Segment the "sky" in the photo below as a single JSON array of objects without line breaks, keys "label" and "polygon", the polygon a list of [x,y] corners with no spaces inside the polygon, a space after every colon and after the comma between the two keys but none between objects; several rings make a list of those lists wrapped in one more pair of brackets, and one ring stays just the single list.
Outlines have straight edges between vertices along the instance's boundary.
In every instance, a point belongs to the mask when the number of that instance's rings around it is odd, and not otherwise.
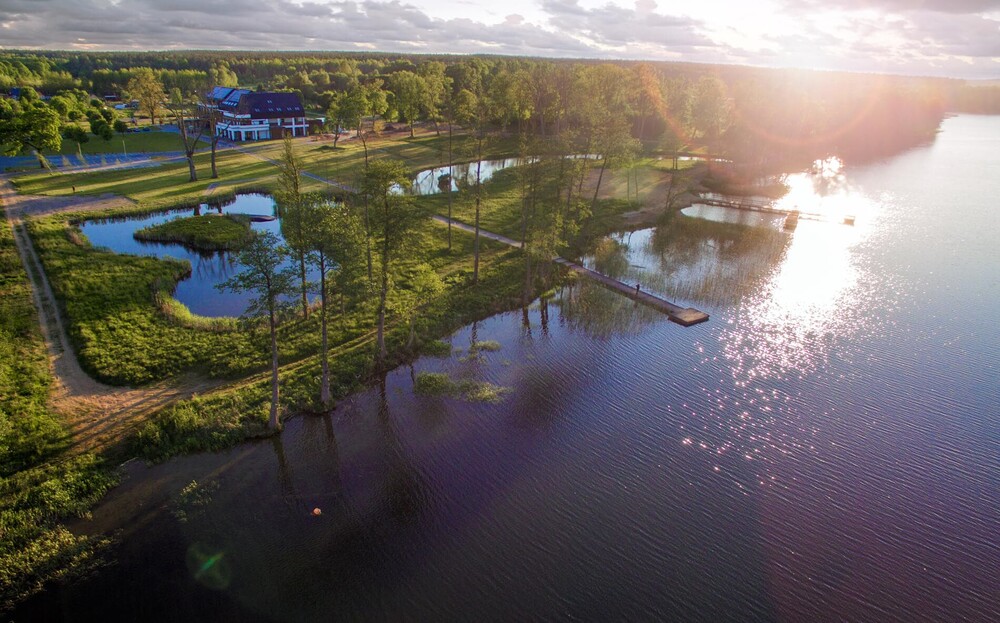
[{"label": "sky", "polygon": [[348,0],[0,0],[0,48],[107,50],[226,49],[243,50],[329,50],[491,54],[682,61],[942,76],[972,79],[1000,79],[1000,0]]}]

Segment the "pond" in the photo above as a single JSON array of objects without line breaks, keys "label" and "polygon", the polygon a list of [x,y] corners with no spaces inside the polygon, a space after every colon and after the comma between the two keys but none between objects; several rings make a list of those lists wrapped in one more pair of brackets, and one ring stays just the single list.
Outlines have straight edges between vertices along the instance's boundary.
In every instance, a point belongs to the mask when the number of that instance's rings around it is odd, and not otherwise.
[{"label": "pond", "polygon": [[[439,194],[448,190],[458,191],[460,187],[474,184],[476,179],[477,167],[475,162],[457,163],[452,166],[452,178],[449,185],[448,180],[449,168],[445,166],[425,170],[418,172],[413,181],[410,193],[418,196]],[[486,159],[482,161],[479,172],[480,180],[484,183],[490,180],[497,172],[532,161],[532,159],[519,158]],[[572,158],[598,159],[596,155],[581,155],[568,156]]]},{"label": "pond", "polygon": [[[280,437],[151,466],[129,463],[124,483],[73,530],[87,534],[121,530],[115,564],[76,584],[52,586],[13,614],[16,620],[331,620],[1000,621],[1000,411],[1000,344],[999,177],[990,174],[1000,151],[1000,117],[948,118],[934,143],[874,164],[844,167],[843,198],[857,215],[856,227],[804,220],[792,231],[679,216],[661,227],[609,236],[586,261],[712,314],[710,322],[685,329],[611,291],[584,283],[563,287],[551,299],[465,327],[448,338],[457,352],[440,359],[425,357],[346,400],[328,417],[296,416]],[[414,393],[414,377],[421,372],[445,372],[453,378],[488,381],[510,389],[501,404],[475,403]],[[831,197],[818,185],[812,197],[799,196],[803,211]],[[469,357],[470,344],[492,339],[500,348]]]},{"label": "pond", "polygon": [[[449,171],[448,167],[444,166],[421,171],[415,177],[411,189],[411,193],[419,196],[436,194],[447,191],[449,187],[447,178]],[[467,184],[474,184],[476,177],[476,162],[453,164],[450,191],[459,191],[460,183]],[[483,160],[480,169],[480,180],[485,182],[492,178],[496,172],[522,164],[524,160],[520,158],[507,158],[505,159],[497,159]]]},{"label": "pond", "polygon": [[[210,317],[237,316],[243,313],[252,295],[248,293],[221,292],[215,287],[240,270],[231,252],[198,252],[180,244],[138,241],[133,236],[134,231],[177,218],[210,213],[227,214],[247,214],[253,216],[276,217],[277,211],[273,199],[268,195],[253,193],[237,194],[233,200],[219,204],[204,203],[193,209],[173,210],[131,217],[87,220],[81,223],[80,228],[94,247],[104,247],[118,253],[167,257],[190,261],[192,274],[178,283],[173,296],[196,314]],[[283,240],[279,219],[269,221],[250,223],[253,230],[271,232]],[[318,279],[318,273],[311,271],[309,279]]]}]

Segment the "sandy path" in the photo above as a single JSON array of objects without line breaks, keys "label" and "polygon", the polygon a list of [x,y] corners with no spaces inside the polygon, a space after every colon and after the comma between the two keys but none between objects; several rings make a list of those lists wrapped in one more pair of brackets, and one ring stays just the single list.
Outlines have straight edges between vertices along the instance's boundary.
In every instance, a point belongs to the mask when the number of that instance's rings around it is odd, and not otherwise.
[{"label": "sandy path", "polygon": [[24,217],[47,215],[62,212],[94,211],[132,205],[130,200],[115,196],[87,197],[53,197],[18,195],[4,175],[0,184],[0,203],[4,205],[6,218],[14,231],[17,248],[31,281],[34,301],[39,315],[40,325],[50,356],[50,363],[55,382],[50,401],[52,408],[64,416],[72,431],[74,449],[81,451],[101,449],[116,444],[154,412],[172,402],[212,389],[223,382],[197,378],[191,375],[141,388],[112,387],[93,380],[79,365],[50,285],[23,222]]}]

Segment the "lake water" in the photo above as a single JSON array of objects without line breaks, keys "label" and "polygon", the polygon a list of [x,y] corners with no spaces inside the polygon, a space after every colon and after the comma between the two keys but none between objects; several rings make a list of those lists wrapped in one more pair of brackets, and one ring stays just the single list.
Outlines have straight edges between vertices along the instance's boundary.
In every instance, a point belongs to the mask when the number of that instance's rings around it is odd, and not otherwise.
[{"label": "lake water", "polygon": [[[383,384],[347,399],[330,417],[295,417],[279,438],[148,467],[131,463],[124,482],[75,530],[89,533],[122,530],[115,564],[72,586],[51,588],[16,612],[26,620],[174,621],[179,620],[303,621],[343,620],[1000,621],[1000,252],[999,116],[948,118],[934,143],[879,163],[846,168],[796,190],[801,209],[846,206],[858,217],[854,226],[804,220],[790,233],[765,222],[753,227],[681,216],[660,228],[610,236],[586,262],[712,314],[710,322],[686,329],[609,291],[582,282],[523,312],[502,314],[458,331],[449,339],[457,349],[479,340],[497,340],[502,348],[476,357],[425,358],[387,375]],[[454,377],[487,380],[511,389],[504,403],[489,405],[413,395],[412,372],[445,370]],[[181,503],[180,491],[194,480],[206,489],[205,504]]]},{"label": "lake water", "polygon": [[[269,195],[248,193],[236,195],[235,200],[218,205],[201,204],[197,209],[174,210],[125,218],[87,220],[79,226],[94,247],[105,247],[119,253],[168,257],[190,261],[192,274],[178,283],[173,296],[196,314],[210,317],[239,316],[246,308],[253,293],[220,292],[216,287],[239,271],[234,254],[227,252],[201,252],[189,249],[180,244],[138,241],[133,236],[134,231],[181,217],[210,213],[245,214],[256,216],[277,216],[275,202]],[[280,228],[280,219],[271,221],[250,223],[253,230],[260,232],[269,231],[283,240]],[[310,271],[308,279],[318,280],[318,271]]]}]

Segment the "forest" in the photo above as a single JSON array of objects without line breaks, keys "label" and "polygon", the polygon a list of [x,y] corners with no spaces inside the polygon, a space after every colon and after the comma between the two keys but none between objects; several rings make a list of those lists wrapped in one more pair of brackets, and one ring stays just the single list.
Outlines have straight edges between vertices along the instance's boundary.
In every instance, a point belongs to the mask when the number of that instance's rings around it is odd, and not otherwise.
[{"label": "forest", "polygon": [[[575,133],[576,148],[587,148],[587,126],[625,123],[630,136],[642,142],[644,149],[670,151],[697,146],[750,167],[754,173],[780,169],[835,155],[848,159],[876,158],[929,139],[946,112],[996,112],[1000,107],[1000,86],[978,86],[960,80],[684,63],[566,60],[481,56],[433,56],[366,53],[196,52],[8,52],[0,53],[0,92],[31,86],[44,97],[73,92],[126,98],[128,84],[141,71],[151,70],[165,92],[194,95],[213,85],[297,92],[311,114],[326,116],[335,127],[364,94],[379,93],[378,117],[388,122],[447,122],[448,109],[465,91],[490,102],[482,111],[493,131],[548,136]],[[604,89],[604,100],[614,99],[614,118],[594,118],[607,107],[592,107],[587,96]]]}]

